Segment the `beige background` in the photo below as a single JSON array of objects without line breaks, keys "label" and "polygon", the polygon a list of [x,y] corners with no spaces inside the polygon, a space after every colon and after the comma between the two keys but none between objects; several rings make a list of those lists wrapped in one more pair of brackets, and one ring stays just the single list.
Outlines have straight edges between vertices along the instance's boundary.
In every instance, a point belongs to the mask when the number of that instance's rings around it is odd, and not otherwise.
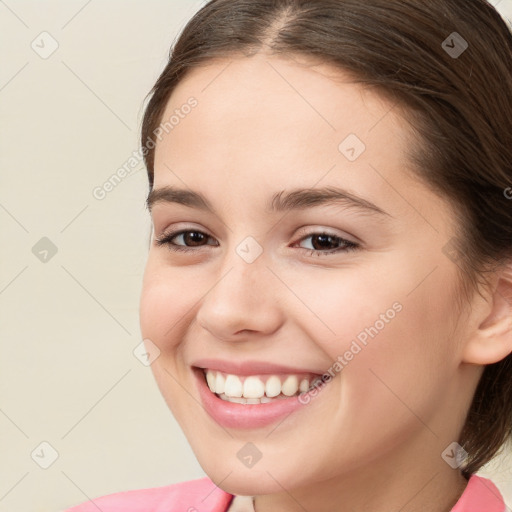
[{"label": "beige background", "polygon": [[[123,490],[157,486],[205,476],[160,395],[150,371],[132,353],[141,341],[138,320],[138,303],[150,225],[144,202],[148,188],[142,163],[100,201],[92,193],[136,152],[144,98],[166,62],[169,46],[183,26],[203,2],[187,0],[128,1],[124,0],[38,1],[0,0],[0,224],[2,232],[0,280],[0,461],[0,512],[55,512],[93,497]],[[512,505],[512,459],[502,459],[482,474],[492,477]],[[512,18],[512,0],[500,0],[498,8]],[[52,449],[59,455],[46,470],[39,466],[52,462]]]}]

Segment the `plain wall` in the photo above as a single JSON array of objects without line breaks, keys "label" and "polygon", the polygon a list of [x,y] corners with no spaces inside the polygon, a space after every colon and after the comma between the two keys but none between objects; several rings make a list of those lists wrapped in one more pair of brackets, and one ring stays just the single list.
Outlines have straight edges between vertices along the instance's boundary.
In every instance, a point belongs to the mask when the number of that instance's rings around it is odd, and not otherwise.
[{"label": "plain wall", "polygon": [[[132,353],[141,340],[138,316],[139,294],[147,252],[150,220],[144,204],[148,186],[142,161],[101,200],[92,193],[122,167],[139,147],[138,137],[144,99],[166,62],[171,42],[203,2],[187,0],[10,1],[0,3],[0,224],[2,231],[0,279],[0,331],[1,339],[0,384],[0,512],[55,512],[98,496],[124,490],[158,486],[205,476],[161,396],[150,371]],[[492,477],[512,505],[512,460],[499,459],[482,474]],[[512,17],[512,0],[495,1],[504,14]],[[53,448],[59,456],[46,470],[40,466],[51,462]]]}]

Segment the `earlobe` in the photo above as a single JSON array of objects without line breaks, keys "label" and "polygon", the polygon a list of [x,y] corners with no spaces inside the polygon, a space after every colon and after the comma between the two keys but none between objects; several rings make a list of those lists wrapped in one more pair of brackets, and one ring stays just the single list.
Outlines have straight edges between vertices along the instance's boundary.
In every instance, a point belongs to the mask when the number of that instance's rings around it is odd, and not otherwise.
[{"label": "earlobe", "polygon": [[[466,342],[463,351],[463,362],[484,365],[496,363],[507,357],[512,351],[512,267],[509,267],[499,275],[498,281],[487,307],[482,310],[487,312],[474,332],[469,334],[470,338]],[[489,303],[493,306],[489,312]]]}]

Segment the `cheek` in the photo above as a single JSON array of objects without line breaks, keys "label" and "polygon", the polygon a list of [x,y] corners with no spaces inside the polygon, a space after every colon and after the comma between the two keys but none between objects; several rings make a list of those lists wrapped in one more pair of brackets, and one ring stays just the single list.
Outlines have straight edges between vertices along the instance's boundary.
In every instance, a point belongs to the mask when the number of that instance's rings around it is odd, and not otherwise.
[{"label": "cheek", "polygon": [[162,352],[167,352],[178,345],[186,325],[194,311],[194,305],[198,299],[197,292],[198,288],[195,283],[186,277],[186,273],[181,273],[158,263],[150,256],[145,270],[140,299],[140,327],[143,338],[148,338],[156,344]]},{"label": "cheek", "polygon": [[[453,349],[452,328],[455,313],[453,291],[448,285],[455,277],[449,266],[440,267],[423,282],[428,270],[414,258],[404,259],[399,273],[383,268],[365,268],[365,273],[347,271],[345,276],[336,279],[318,274],[314,280],[295,279],[297,296],[307,298],[306,305],[314,314],[303,315],[302,326],[323,350],[331,361],[330,372],[340,383],[341,402],[347,406],[346,410],[359,411],[350,421],[362,421],[358,426],[354,425],[354,431],[362,431],[374,422],[371,417],[375,414],[390,421],[417,421],[408,408],[421,410],[427,416],[433,411],[456,367],[456,354]],[[361,403],[367,405],[361,410]]]},{"label": "cheek", "polygon": [[[443,402],[445,394],[457,365],[457,358],[453,348],[451,329],[454,312],[452,296],[446,285],[450,280],[449,274],[443,276],[439,268],[439,275],[431,278],[411,293],[400,293],[395,283],[394,293],[391,284],[381,280],[379,289],[388,290],[365,300],[365,307],[360,310],[362,321],[351,324],[347,337],[340,345],[344,350],[354,339],[361,349],[344,368],[341,373],[341,387],[342,399],[348,406],[348,410],[360,410],[354,417],[353,432],[361,432],[377,419],[395,426],[396,430],[421,427],[420,417],[426,424]],[[393,304],[400,304],[394,315],[389,314],[388,308]],[[367,344],[360,343],[358,338],[362,333]],[[422,279],[418,273],[418,283]]]},{"label": "cheek", "polygon": [[166,403],[176,418],[180,419],[187,416],[190,405],[190,398],[180,383],[186,382],[187,377],[185,367],[181,363],[182,341],[185,337],[187,326],[190,322],[191,316],[195,314],[194,305],[198,301],[196,287],[191,285],[180,272],[163,264],[150,253],[144,275],[140,298],[139,315],[141,335],[144,340],[148,339],[158,347],[160,354],[151,364],[151,371]]},{"label": "cheek", "polygon": [[299,276],[286,275],[287,281],[294,284],[293,289],[300,302],[295,299],[294,321],[298,321],[303,331],[307,332],[309,338],[322,348],[332,362],[347,354],[346,359],[351,362],[357,359],[363,359],[370,346],[377,343],[388,335],[393,326],[400,324],[405,315],[402,295],[396,282],[385,284],[379,274],[383,271],[374,264],[372,269],[347,268],[340,271],[335,275],[331,272],[321,271]]}]

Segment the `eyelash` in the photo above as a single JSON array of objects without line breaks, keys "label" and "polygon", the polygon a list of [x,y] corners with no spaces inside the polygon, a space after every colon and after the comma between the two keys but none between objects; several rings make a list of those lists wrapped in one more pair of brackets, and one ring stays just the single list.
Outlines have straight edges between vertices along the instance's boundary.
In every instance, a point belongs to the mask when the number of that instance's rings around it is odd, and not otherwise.
[{"label": "eyelash", "polygon": [[[330,250],[323,250],[307,249],[301,248],[306,252],[308,256],[313,256],[332,255],[337,253],[354,251],[360,249],[360,244],[350,241],[329,233],[321,231],[322,232],[314,232],[300,239],[299,242],[311,237],[318,236],[327,236],[335,240],[336,242],[344,244],[344,247]],[[167,245],[168,249],[175,252],[186,252],[193,251],[195,247],[182,246],[172,243],[172,239],[180,235],[187,233],[199,233],[208,237],[210,236],[198,230],[181,230],[169,233],[165,233],[160,237],[155,239],[156,246],[160,246]]]}]

